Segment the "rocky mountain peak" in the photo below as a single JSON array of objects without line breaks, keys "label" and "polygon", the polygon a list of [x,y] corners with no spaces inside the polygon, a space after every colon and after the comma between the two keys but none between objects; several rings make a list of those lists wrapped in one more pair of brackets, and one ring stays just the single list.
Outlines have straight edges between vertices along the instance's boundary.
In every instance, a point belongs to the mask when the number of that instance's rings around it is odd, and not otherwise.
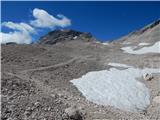
[{"label": "rocky mountain peak", "polygon": [[67,41],[76,40],[91,41],[95,40],[94,39],[94,38],[90,33],[82,32],[77,31],[69,29],[61,29],[59,30],[55,30],[50,32],[46,35],[40,38],[38,42],[40,44],[55,44],[59,42]]}]

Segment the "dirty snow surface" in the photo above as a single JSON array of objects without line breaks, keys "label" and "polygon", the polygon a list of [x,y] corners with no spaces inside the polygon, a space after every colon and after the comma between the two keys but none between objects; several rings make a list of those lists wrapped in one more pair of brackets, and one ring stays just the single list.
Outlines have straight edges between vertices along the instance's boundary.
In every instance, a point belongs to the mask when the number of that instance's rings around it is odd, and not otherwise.
[{"label": "dirty snow surface", "polygon": [[119,70],[115,68],[111,68],[108,70],[96,71],[90,72],[80,78],[76,79],[74,79],[71,81],[82,93],[88,100],[97,104],[102,105],[109,105],[127,111],[133,112],[137,112],[145,110],[146,108],[150,103],[150,98],[149,89],[142,83],[135,79],[141,77],[146,73],[155,73],[160,72],[160,70],[158,69],[151,69],[147,68],[142,70],[137,68],[136,68],[131,67],[123,70]]},{"label": "dirty snow surface", "polygon": [[136,50],[132,50],[134,49],[131,47],[125,47],[121,48],[125,53],[136,54],[141,54],[154,53],[160,53],[160,41],[157,42],[153,45],[148,47],[144,47],[140,49]]}]

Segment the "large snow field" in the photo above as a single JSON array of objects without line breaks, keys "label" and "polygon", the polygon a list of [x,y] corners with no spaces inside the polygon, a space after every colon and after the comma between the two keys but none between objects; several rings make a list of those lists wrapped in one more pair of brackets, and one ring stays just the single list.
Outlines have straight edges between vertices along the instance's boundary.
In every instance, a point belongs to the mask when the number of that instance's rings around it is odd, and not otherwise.
[{"label": "large snow field", "polygon": [[[146,109],[146,108],[150,103],[150,97],[149,90],[144,84],[137,80],[136,79],[136,78],[141,77],[146,73],[156,73],[160,72],[160,69],[148,69],[150,68],[143,69],[135,68],[128,66],[130,67],[124,70],[119,70],[115,68],[111,68],[108,70],[96,71],[90,72],[80,78],[71,80],[71,81],[86,98],[90,101],[100,105],[104,105],[108,106],[109,105],[126,111],[135,112],[142,111]],[[116,64],[120,66],[129,67],[126,65],[127,66],[122,65],[122,66],[118,63]],[[116,65],[115,63],[112,65]]]},{"label": "large snow field", "polygon": [[148,47],[144,47],[140,49],[136,50],[134,50],[134,48],[130,46],[128,47],[124,47],[120,48],[126,53],[135,54],[140,54],[153,53],[160,53],[160,41],[157,42],[153,45]]}]

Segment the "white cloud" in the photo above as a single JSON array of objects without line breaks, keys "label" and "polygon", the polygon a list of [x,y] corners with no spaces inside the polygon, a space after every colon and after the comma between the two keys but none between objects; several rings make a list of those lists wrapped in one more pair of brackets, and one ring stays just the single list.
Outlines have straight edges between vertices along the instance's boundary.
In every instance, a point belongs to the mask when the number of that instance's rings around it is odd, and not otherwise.
[{"label": "white cloud", "polygon": [[4,44],[10,42],[14,42],[20,44],[30,44],[32,42],[32,38],[29,34],[22,32],[12,32],[8,33],[0,33],[0,38],[1,36],[0,40],[1,38],[1,43]]},{"label": "white cloud", "polygon": [[36,33],[34,28],[29,25],[25,23],[19,23],[7,22],[3,22],[2,25],[3,26],[7,27],[13,30],[17,30],[25,32]]},{"label": "white cloud", "polygon": [[49,14],[44,10],[36,8],[33,11],[33,15],[35,18],[35,20],[31,20],[29,24],[21,22],[22,23],[15,23],[10,21],[8,22],[4,22],[2,23],[2,27],[6,27],[12,30],[12,32],[4,33],[5,32],[0,32],[0,43],[2,43],[15,42],[19,44],[30,44],[33,40],[32,41],[32,36],[33,34],[37,34],[37,29],[35,28],[50,28],[61,27],[65,27],[71,25],[71,21],[66,17],[63,15],[57,15],[58,18],[56,18],[53,16]]},{"label": "white cloud", "polygon": [[35,34],[36,32],[34,28],[29,25],[25,23],[18,23],[8,22],[4,22],[3,21],[2,26],[4,26],[15,31],[7,33],[5,33],[1,32],[3,33],[0,33],[1,43],[3,43],[14,42],[20,44],[24,44],[22,43],[28,44],[32,42],[32,39],[31,34]]},{"label": "white cloud", "polygon": [[44,28],[48,28],[61,27],[65,27],[71,25],[71,20],[66,17],[63,15],[57,15],[58,18],[55,17],[49,14],[44,10],[36,8],[33,10],[33,15],[35,18],[35,20],[30,21],[30,24],[36,27]]}]

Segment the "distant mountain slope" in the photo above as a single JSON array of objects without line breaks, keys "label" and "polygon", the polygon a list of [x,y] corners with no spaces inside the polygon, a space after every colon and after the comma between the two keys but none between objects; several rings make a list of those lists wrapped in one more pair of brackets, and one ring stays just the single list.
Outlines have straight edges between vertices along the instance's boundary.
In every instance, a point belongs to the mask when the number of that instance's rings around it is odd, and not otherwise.
[{"label": "distant mountain slope", "polygon": [[55,30],[48,33],[48,34],[44,36],[39,39],[38,44],[54,44],[60,42],[66,41],[77,40],[89,41],[93,41],[95,38],[89,33],[81,32],[73,30]]},{"label": "distant mountain slope", "polygon": [[160,19],[156,21],[155,21],[152,23],[144,27],[139,30],[137,30],[133,32],[114,41],[112,42],[117,42],[121,44],[128,45],[126,44],[131,44],[136,45],[140,43],[150,43],[152,44],[160,40]]},{"label": "distant mountain slope", "polygon": [[[129,45],[127,44],[136,45],[143,43],[145,44],[149,43],[153,44],[154,43],[158,41],[156,40],[160,40],[160,19],[138,30],[132,32],[122,37],[111,42],[111,43],[115,43],[123,45]],[[52,31],[45,35],[40,38],[37,43],[40,44],[51,44],[49,45],[55,44],[60,42],[76,40],[89,41],[96,41],[97,39],[93,37],[90,33],[76,31],[76,30],[67,29],[65,30],[56,30]]]}]

